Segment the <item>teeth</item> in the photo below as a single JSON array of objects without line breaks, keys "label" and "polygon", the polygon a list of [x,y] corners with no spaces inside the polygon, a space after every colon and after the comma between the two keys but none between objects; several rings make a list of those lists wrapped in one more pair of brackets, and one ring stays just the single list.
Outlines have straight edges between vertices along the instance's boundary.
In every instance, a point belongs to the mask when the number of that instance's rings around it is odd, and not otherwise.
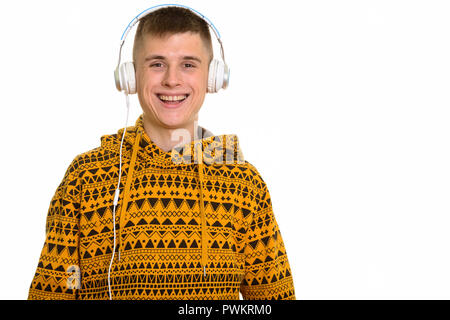
[{"label": "teeth", "polygon": [[176,101],[185,99],[187,96],[188,95],[172,96],[159,95],[159,97],[161,100],[168,101]]}]

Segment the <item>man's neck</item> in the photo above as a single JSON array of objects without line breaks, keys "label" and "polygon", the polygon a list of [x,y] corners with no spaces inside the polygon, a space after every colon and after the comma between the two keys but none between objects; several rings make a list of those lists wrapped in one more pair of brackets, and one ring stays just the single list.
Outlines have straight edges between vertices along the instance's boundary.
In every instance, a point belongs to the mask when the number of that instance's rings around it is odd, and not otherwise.
[{"label": "man's neck", "polygon": [[198,124],[197,120],[192,123],[189,123],[186,127],[182,127],[174,129],[161,127],[156,125],[151,122],[146,120],[144,116],[143,121],[144,129],[146,133],[153,143],[154,143],[161,149],[165,152],[171,151],[174,147],[183,145],[190,142],[194,140],[194,132],[198,132]]}]

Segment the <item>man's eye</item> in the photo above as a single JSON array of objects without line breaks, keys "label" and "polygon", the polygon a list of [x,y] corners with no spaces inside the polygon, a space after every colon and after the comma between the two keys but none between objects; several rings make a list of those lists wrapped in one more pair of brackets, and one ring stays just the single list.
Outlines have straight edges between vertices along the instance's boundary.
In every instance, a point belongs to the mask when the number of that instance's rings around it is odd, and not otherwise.
[{"label": "man's eye", "polygon": [[192,68],[196,67],[194,65],[189,63],[185,63],[185,67]]},{"label": "man's eye", "polygon": [[155,63],[149,66],[153,67],[155,67],[153,66],[158,67],[163,65],[160,63]]}]

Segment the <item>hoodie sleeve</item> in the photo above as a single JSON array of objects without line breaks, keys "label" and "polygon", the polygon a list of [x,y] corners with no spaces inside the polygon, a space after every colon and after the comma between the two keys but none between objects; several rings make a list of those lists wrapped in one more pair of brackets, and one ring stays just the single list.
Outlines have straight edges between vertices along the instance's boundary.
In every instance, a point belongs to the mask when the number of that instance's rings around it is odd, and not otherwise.
[{"label": "hoodie sleeve", "polygon": [[270,300],[274,299],[281,300],[295,300],[294,286],[291,271],[283,241],[273,211],[268,187],[256,169],[252,165],[252,169],[255,173],[253,178],[256,185],[257,194],[255,195],[256,209],[253,214],[253,218],[247,230],[246,237],[246,242],[244,251],[245,261],[245,274],[241,284],[241,292],[243,299],[254,300]]},{"label": "hoodie sleeve", "polygon": [[78,177],[78,163],[76,157],[72,162],[68,168],[50,203],[46,220],[45,231],[46,235],[45,240],[40,256],[36,271],[29,289],[28,300],[62,300],[77,299],[80,284],[79,253],[79,218],[81,189]]}]

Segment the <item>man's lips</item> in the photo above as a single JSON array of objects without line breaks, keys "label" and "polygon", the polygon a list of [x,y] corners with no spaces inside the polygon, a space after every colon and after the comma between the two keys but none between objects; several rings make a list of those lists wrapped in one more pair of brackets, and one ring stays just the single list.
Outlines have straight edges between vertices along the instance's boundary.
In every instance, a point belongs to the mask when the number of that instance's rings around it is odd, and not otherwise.
[{"label": "man's lips", "polygon": [[156,95],[163,106],[167,108],[176,108],[180,106],[186,101],[189,96],[189,94],[156,94]]}]

